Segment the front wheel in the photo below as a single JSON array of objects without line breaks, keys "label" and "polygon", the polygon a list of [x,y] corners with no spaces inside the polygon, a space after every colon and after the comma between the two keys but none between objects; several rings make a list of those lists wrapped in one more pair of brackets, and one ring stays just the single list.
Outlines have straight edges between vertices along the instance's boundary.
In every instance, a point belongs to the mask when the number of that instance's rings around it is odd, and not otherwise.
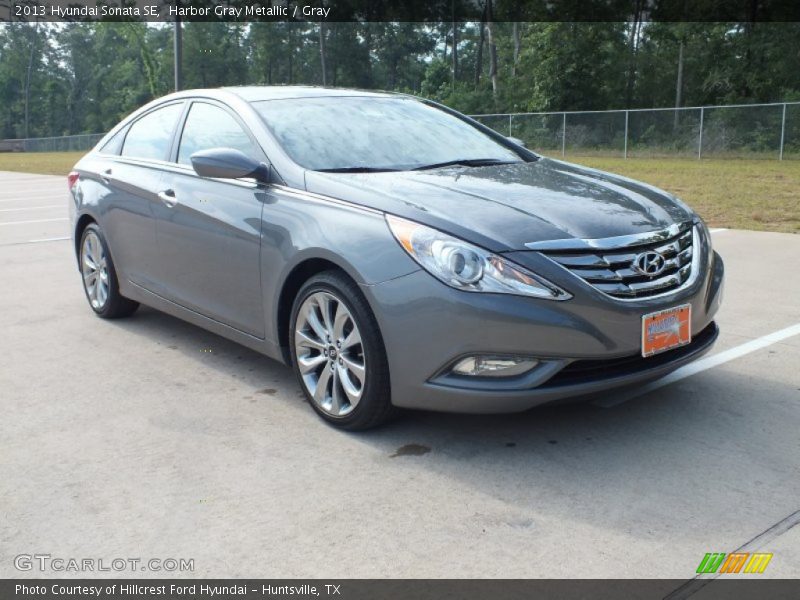
[{"label": "front wheel", "polygon": [[322,418],[340,428],[351,430],[362,430],[377,426],[394,416],[397,411],[390,401],[389,373],[385,350],[377,323],[365,299],[355,283],[339,271],[327,271],[310,278],[299,291],[292,308],[290,344],[294,370],[310,404]]},{"label": "front wheel", "polygon": [[98,316],[109,319],[129,316],[138,308],[139,304],[120,295],[115,266],[111,258],[105,238],[97,225],[93,222],[85,228],[81,237],[79,259],[84,291],[92,309]]}]

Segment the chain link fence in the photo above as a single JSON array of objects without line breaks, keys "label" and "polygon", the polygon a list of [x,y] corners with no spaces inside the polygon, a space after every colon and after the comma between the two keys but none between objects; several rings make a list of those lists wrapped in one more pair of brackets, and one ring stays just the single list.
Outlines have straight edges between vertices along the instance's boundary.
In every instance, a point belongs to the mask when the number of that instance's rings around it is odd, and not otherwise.
[{"label": "chain link fence", "polygon": [[548,154],[599,155],[628,157],[739,158],[800,159],[800,101],[785,103],[696,107],[673,109],[639,109],[606,111],[550,112],[474,115],[475,119],[503,134],[523,140],[529,148]]},{"label": "chain link fence", "polygon": [[87,151],[94,147],[105,134],[82,134],[78,135],[38,138],[14,139],[0,140],[0,152],[56,152]]},{"label": "chain link fence", "polygon": [[[530,148],[547,154],[576,155],[600,155],[625,157],[743,158],[800,159],[800,102],[696,107],[673,109],[643,109],[596,111],[520,113],[473,115],[475,119],[503,134],[519,138]],[[0,151],[44,152],[88,151],[103,137],[102,133],[54,137],[0,140]]]}]

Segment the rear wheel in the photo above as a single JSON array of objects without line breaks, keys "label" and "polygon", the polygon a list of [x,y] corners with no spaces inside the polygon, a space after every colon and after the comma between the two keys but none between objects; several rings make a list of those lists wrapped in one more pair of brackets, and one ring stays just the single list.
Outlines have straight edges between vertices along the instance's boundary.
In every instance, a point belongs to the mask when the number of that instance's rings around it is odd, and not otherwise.
[{"label": "rear wheel", "polygon": [[292,309],[290,344],[295,373],[310,404],[323,419],[341,428],[351,430],[363,430],[379,425],[394,416],[397,411],[390,401],[389,372],[384,346],[377,323],[365,299],[355,283],[339,271],[326,271],[311,278],[299,291]]},{"label": "rear wheel", "polygon": [[107,244],[98,226],[93,222],[85,228],[81,236],[79,260],[84,290],[92,310],[99,316],[103,318],[122,318],[130,315],[139,307],[138,303],[123,297],[120,293],[115,268],[108,250]]}]

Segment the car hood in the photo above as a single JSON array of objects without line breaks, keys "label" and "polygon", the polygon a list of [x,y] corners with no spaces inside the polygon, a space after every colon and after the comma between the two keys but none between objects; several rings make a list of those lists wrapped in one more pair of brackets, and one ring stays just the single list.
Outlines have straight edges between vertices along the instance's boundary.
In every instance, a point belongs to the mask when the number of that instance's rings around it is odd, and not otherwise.
[{"label": "car hood", "polygon": [[520,250],[529,242],[576,238],[600,238],[654,231],[693,217],[691,210],[673,196],[646,184],[622,177],[556,160],[543,158],[534,162],[482,167],[452,167],[429,170],[354,174],[307,172],[305,185],[309,191],[330,196],[408,218],[440,229],[482,245],[493,251]]}]

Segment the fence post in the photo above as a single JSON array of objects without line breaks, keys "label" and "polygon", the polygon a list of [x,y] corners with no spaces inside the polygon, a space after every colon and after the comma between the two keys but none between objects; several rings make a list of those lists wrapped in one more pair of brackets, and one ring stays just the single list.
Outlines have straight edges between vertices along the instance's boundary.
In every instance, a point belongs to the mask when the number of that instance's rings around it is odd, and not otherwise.
[{"label": "fence post", "polygon": [[566,156],[565,155],[566,135],[566,112],[562,112],[562,157]]},{"label": "fence post", "polygon": [[700,122],[698,142],[698,154],[697,158],[700,159],[702,155],[703,132],[704,120],[704,107],[700,107]]},{"label": "fence post", "polygon": [[509,137],[512,136],[512,113],[509,113],[508,128],[508,135]]},{"label": "fence post", "polygon": [[628,155],[628,141],[629,119],[629,110],[625,110],[625,119],[624,142],[624,159],[627,159]]},{"label": "fence post", "polygon": [[781,128],[780,143],[779,160],[783,160],[785,134],[786,113],[787,106],[784,102],[782,109],[782,119]]}]

